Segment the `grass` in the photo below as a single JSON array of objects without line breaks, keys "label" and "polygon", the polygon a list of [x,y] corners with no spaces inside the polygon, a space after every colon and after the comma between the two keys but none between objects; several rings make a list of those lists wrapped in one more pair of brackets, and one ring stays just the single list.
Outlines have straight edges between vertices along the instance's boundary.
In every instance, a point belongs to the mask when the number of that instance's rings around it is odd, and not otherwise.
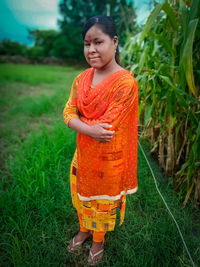
[{"label": "grass", "polygon": [[[71,67],[27,66],[23,65],[5,65],[0,65],[1,113],[1,195],[0,202],[2,211],[1,222],[1,241],[0,266],[87,266],[87,259],[88,249],[92,242],[86,243],[83,249],[83,254],[75,255],[69,254],[66,250],[66,244],[79,229],[78,218],[71,202],[69,183],[69,170],[76,144],[76,134],[65,125],[62,118],[62,111],[69,94],[73,78],[82,70]],[[117,219],[116,230],[107,234],[107,244],[102,262],[99,266],[125,267],[129,266],[144,267],[173,266],[178,267],[191,265],[176,228],[156,190],[153,179],[140,149],[138,155],[138,177],[139,189],[137,193],[127,197],[127,203],[125,221],[120,228]],[[179,224],[184,237],[196,265],[200,267],[200,232],[199,211],[194,210],[191,203],[183,210],[179,198],[174,194],[170,184],[164,177],[156,163],[150,156],[147,141],[140,139],[142,144],[154,170],[160,189]]]}]

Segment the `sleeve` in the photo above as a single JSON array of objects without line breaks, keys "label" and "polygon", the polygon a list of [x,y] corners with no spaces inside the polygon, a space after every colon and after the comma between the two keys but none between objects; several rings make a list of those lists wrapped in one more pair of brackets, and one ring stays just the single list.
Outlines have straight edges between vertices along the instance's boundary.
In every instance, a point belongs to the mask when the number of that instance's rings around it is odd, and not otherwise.
[{"label": "sleeve", "polygon": [[96,120],[91,120],[84,118],[86,117],[81,117],[81,120],[86,123],[92,125],[98,123],[105,123],[112,124],[112,129],[117,129],[120,125],[126,119],[127,115],[131,112],[133,108],[137,108],[138,100],[138,88],[136,80],[133,78],[129,78],[120,83],[117,87],[117,90],[113,93],[108,107],[104,114],[101,116]]},{"label": "sleeve", "polygon": [[63,111],[63,117],[64,121],[67,125],[69,128],[69,121],[73,118],[79,118],[79,116],[77,108],[77,95],[78,77],[76,77],[73,82],[69,99],[68,100]]}]

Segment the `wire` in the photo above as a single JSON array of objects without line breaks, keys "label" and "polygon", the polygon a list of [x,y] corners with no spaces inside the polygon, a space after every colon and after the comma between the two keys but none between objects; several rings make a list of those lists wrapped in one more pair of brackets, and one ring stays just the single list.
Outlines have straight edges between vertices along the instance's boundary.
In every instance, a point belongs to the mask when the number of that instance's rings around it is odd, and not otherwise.
[{"label": "wire", "polygon": [[174,222],[177,228],[183,243],[186,251],[188,255],[190,260],[193,267],[195,267],[195,265],[190,253],[184,239],[182,234],[180,230],[180,228],[175,218],[170,210],[168,206],[159,189],[158,188],[156,179],[150,164],[145,154],[139,141],[138,141],[140,148],[146,161],[148,165],[152,175],[154,179],[155,185],[158,192],[166,207]]}]

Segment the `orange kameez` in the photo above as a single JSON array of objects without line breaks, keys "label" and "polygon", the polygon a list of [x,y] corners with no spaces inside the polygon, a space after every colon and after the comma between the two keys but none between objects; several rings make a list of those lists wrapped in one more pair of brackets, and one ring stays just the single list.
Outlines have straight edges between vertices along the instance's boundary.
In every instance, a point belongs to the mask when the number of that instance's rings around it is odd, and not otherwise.
[{"label": "orange kameez", "polygon": [[126,199],[126,194],[130,194],[136,192],[137,188],[137,138],[138,108],[138,95],[137,84],[131,73],[125,70],[119,71],[111,75],[92,89],[91,85],[94,69],[90,68],[75,78],[73,83],[69,100],[68,100],[63,113],[64,120],[67,125],[71,118],[79,118],[84,122],[90,125],[98,123],[108,123],[112,125],[115,132],[113,139],[107,143],[101,143],[85,135],[78,133],[77,146],[72,162],[70,172],[70,181],[72,201],[73,205],[77,211],[81,215],[83,227],[99,232],[104,231],[113,231],[115,226],[116,218],[116,209],[120,208],[120,225],[124,222]]}]

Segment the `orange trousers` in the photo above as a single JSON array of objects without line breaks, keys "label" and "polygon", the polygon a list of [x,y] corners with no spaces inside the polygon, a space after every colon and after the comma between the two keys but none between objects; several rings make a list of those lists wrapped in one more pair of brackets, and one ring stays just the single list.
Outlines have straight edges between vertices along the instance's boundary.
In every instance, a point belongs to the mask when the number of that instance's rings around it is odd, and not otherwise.
[{"label": "orange trousers", "polygon": [[[96,242],[102,242],[104,239],[104,237],[106,233],[106,231],[99,232],[95,231],[93,231],[93,241]],[[78,212],[79,221],[80,225],[80,231],[83,232],[89,232],[90,230],[84,227],[82,221],[82,214],[81,214]]]}]

